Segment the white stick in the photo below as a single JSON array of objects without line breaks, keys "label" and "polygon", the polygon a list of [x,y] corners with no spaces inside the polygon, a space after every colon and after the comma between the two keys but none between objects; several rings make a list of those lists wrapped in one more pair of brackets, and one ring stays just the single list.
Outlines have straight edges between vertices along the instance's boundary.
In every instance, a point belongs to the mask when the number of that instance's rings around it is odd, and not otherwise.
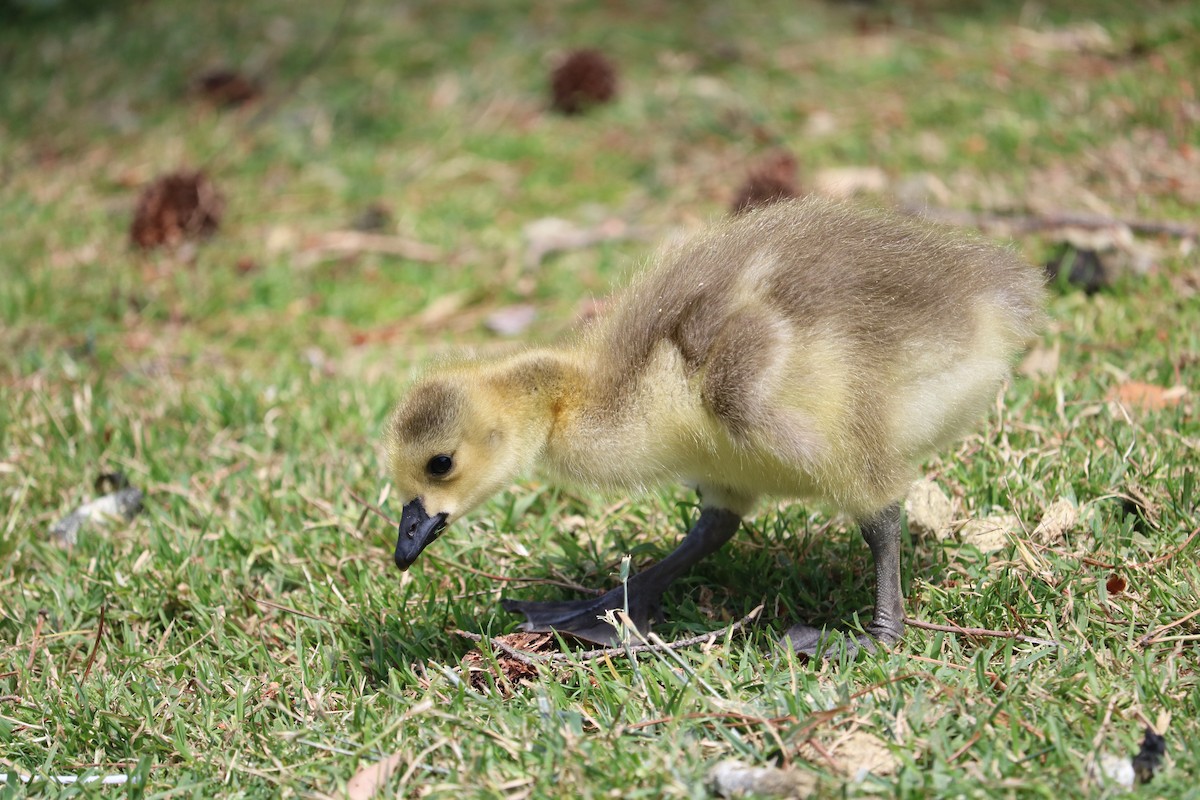
[{"label": "white stick", "polygon": [[[95,775],[82,777],[74,775],[66,775],[50,776],[44,779],[63,785],[67,784],[82,783],[88,784],[98,782],[105,785],[116,785],[128,783],[129,776],[124,774],[101,776]],[[14,778],[18,781],[24,783],[30,783],[36,780],[41,780],[40,776],[15,774]],[[0,785],[9,782],[9,773],[0,773]]]}]

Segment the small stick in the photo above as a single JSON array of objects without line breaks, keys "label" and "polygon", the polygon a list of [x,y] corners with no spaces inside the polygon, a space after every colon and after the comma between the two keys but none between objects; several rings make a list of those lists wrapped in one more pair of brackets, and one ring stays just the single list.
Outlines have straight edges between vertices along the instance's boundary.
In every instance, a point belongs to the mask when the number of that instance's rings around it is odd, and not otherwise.
[{"label": "small stick", "polygon": [[253,596],[247,592],[243,592],[243,595],[257,604],[267,608],[309,619],[328,623],[335,624],[334,620],[309,612],[302,611],[276,602]]},{"label": "small stick", "polygon": [[[489,640],[493,645],[527,664],[572,661],[589,661],[612,656],[620,656],[635,653],[672,651],[699,644],[710,643],[721,637],[738,632],[759,615],[764,606],[760,604],[743,618],[722,629],[672,642],[659,644],[639,644],[622,647],[597,649],[575,652],[540,655],[518,650],[509,646],[496,638]],[[473,641],[483,641],[485,636],[456,629],[457,634]]]},{"label": "small stick", "polygon": [[91,652],[86,662],[83,674],[80,680],[80,684],[86,682],[91,670],[98,651],[101,639],[104,631],[106,610],[107,604],[102,604],[99,615],[95,638]]},{"label": "small stick", "polygon": [[1186,224],[1172,221],[1115,218],[1102,215],[1067,211],[1038,215],[1007,215],[929,207],[919,207],[910,205],[900,208],[904,213],[925,218],[942,223],[982,229],[1001,227],[1015,233],[1031,233],[1049,229],[1069,227],[1092,229],[1102,229],[1123,226],[1137,233],[1150,234],[1165,234],[1179,238],[1192,239],[1200,237],[1200,230]]},{"label": "small stick", "polygon": [[366,252],[397,256],[412,261],[431,263],[441,261],[444,257],[440,249],[420,241],[392,235],[376,234],[353,230],[337,230],[315,235],[306,243],[309,250],[355,255]]},{"label": "small stick", "polygon": [[980,732],[976,731],[960,749],[948,757],[947,762],[952,763],[964,754],[977,743],[981,736]]},{"label": "small stick", "polygon": [[28,672],[32,669],[36,656],[41,631],[47,617],[47,612],[44,610],[39,610],[30,646],[30,652],[26,664],[25,670]]},{"label": "small stick", "polygon": [[1181,545],[1164,555],[1148,561],[1129,565],[1126,569],[1134,569],[1148,567],[1172,559],[1188,547],[1191,543],[1200,533],[1200,527],[1196,528]]},{"label": "small stick", "polygon": [[916,628],[934,631],[952,633],[970,636],[1013,639],[1019,642],[1062,647],[1062,643],[1055,640],[1037,638],[1014,632],[981,628],[966,628],[956,625],[943,625],[915,620],[906,617],[905,623]]},{"label": "small stick", "polygon": [[1170,629],[1178,626],[1200,615],[1200,607],[1175,621],[1159,627],[1138,640],[1138,645],[1144,647],[1152,642],[1156,637]]}]

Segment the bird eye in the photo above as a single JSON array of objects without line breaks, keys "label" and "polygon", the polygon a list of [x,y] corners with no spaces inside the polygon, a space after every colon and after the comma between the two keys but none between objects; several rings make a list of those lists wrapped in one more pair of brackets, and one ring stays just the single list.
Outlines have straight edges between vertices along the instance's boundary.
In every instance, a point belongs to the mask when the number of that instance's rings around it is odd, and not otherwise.
[{"label": "bird eye", "polygon": [[453,461],[450,455],[440,454],[431,458],[427,464],[427,470],[429,474],[436,476],[446,475],[453,468]]}]

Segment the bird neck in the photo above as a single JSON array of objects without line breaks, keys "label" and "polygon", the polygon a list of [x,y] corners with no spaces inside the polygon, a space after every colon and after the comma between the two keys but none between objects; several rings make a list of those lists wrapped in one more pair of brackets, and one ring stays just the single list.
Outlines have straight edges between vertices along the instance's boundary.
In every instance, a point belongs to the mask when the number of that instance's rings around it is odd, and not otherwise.
[{"label": "bird neck", "polygon": [[502,361],[493,377],[492,384],[498,396],[499,406],[521,431],[521,438],[527,446],[542,450],[563,415],[578,405],[582,397],[586,396],[586,372],[572,355],[566,351],[546,349],[525,352]]}]

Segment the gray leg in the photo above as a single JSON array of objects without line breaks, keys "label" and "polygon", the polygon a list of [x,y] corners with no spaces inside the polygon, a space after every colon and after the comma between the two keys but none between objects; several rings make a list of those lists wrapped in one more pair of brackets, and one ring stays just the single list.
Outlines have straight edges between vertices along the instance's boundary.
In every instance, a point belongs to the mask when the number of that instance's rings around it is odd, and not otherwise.
[{"label": "gray leg", "polygon": [[526,631],[555,631],[594,643],[609,646],[619,642],[618,631],[604,619],[605,612],[628,609],[629,618],[642,633],[648,632],[651,619],[659,613],[661,596],[673,581],[701,560],[722,547],[738,529],[742,518],[730,510],[707,507],[679,546],[663,560],[646,570],[630,577],[626,586],[620,586],[593,600],[542,602],[503,600],[502,607],[507,611],[525,614],[527,620],[519,627]]},{"label": "gray leg", "polygon": [[[874,617],[865,629],[867,635],[846,636],[843,644],[851,655],[861,646],[874,652],[876,641],[891,645],[903,636],[904,622],[900,575],[900,503],[894,503],[875,516],[860,522],[861,532],[874,557],[876,578],[876,595]],[[836,646],[831,652],[825,649],[834,643],[828,632],[799,624],[790,628],[784,637],[797,652],[812,656],[819,651],[825,651],[829,655],[836,653]]]}]

